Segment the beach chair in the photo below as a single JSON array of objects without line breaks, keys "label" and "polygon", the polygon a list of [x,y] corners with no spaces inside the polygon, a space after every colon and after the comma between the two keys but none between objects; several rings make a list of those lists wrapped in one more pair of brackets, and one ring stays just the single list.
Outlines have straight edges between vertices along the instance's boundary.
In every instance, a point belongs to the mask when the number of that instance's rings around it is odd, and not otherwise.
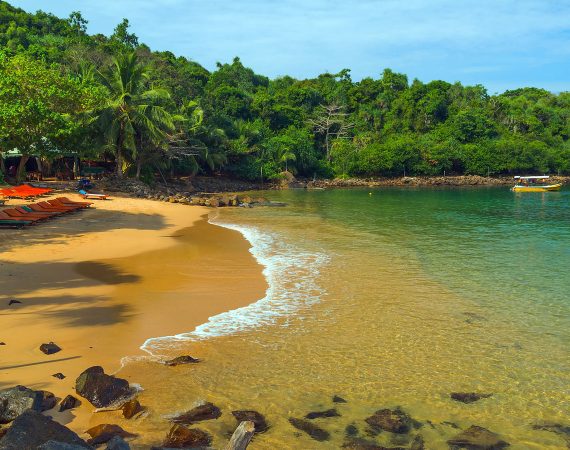
[{"label": "beach chair", "polygon": [[39,203],[31,204],[27,205],[28,207],[34,211],[39,212],[53,212],[66,213],[74,211],[66,208],[57,208],[50,205],[44,202],[41,202],[47,204],[48,206],[43,205]]},{"label": "beach chair", "polygon": [[92,202],[82,202],[74,201],[66,197],[59,197],[56,199],[64,203],[68,203],[72,205],[82,205],[85,207],[89,207],[94,203]]},{"label": "beach chair", "polygon": [[21,228],[24,226],[33,224],[33,222],[32,221],[22,220],[11,220],[1,219],[0,217],[0,227],[5,228]]},{"label": "beach chair", "polygon": [[78,191],[82,198],[86,199],[105,200],[107,199],[107,195],[104,194],[90,193],[82,189]]},{"label": "beach chair", "polygon": [[29,213],[36,214],[40,214],[45,216],[50,217],[56,216],[60,214],[59,212],[41,211],[35,211],[28,206],[22,206],[20,207],[15,207],[16,210],[24,214]]},{"label": "beach chair", "polygon": [[32,217],[28,217],[24,218],[20,216],[21,217],[14,217],[10,215],[3,211],[0,211],[0,220],[7,221],[15,221],[20,222],[25,221],[33,223],[37,222],[42,219]]},{"label": "beach chair", "polygon": [[3,214],[16,219],[22,220],[39,221],[47,219],[52,216],[48,216],[41,214],[39,214],[32,212],[21,213],[14,208],[9,208],[11,209],[6,209],[2,210]]},{"label": "beach chair", "polygon": [[58,207],[73,208],[77,210],[79,209],[83,209],[87,207],[86,205],[67,202],[63,201],[58,198],[56,199],[48,200],[47,202],[51,205],[55,207]]}]

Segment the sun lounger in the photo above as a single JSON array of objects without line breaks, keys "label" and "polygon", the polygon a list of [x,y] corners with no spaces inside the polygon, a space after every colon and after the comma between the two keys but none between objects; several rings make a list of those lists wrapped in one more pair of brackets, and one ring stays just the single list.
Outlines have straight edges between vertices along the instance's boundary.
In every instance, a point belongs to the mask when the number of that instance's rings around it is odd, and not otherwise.
[{"label": "sun lounger", "polygon": [[74,201],[66,197],[59,197],[55,200],[60,200],[60,201],[65,203],[69,203],[73,205],[82,205],[86,207],[92,206],[93,202],[82,202]]},{"label": "sun lounger", "polygon": [[22,213],[13,208],[9,208],[11,209],[6,209],[2,210],[3,214],[16,219],[23,220],[39,221],[48,219],[50,216],[34,213]]},{"label": "sun lounger", "polygon": [[16,228],[22,228],[23,226],[30,225],[34,222],[30,221],[22,220],[10,220],[0,219],[0,227],[7,228],[7,227]]},{"label": "sun lounger", "polygon": [[107,195],[104,194],[90,193],[84,190],[78,190],[79,194],[85,199],[105,200],[107,199]]},{"label": "sun lounger", "polygon": [[49,200],[46,202],[55,207],[66,208],[74,209],[74,210],[86,208],[82,205],[73,204],[64,202],[57,199],[53,199],[55,200]]}]

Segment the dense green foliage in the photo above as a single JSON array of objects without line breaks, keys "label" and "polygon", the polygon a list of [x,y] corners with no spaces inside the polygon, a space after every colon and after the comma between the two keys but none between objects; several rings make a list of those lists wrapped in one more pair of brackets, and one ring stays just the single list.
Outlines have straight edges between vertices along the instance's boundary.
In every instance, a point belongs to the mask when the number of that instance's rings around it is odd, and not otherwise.
[{"label": "dense green foliage", "polygon": [[[110,37],[86,34],[87,22],[77,11],[66,20],[41,12],[31,15],[0,0],[0,145],[3,150],[17,147],[29,154],[41,153],[48,146],[78,151],[81,155],[104,157],[116,161],[118,175],[152,173],[157,169],[167,169],[174,174],[220,171],[247,179],[276,178],[285,170],[304,176],[349,176],[530,173],[570,173],[570,92],[555,94],[536,88],[523,88],[491,96],[482,86],[465,86],[439,81],[425,83],[385,69],[378,79],[367,78],[354,83],[348,69],[306,80],[283,77],[271,80],[244,66],[238,58],[210,72],[197,63],[168,52],[153,52],[129,31],[129,20],[123,19]],[[12,67],[23,67],[21,74],[14,74]]]}]

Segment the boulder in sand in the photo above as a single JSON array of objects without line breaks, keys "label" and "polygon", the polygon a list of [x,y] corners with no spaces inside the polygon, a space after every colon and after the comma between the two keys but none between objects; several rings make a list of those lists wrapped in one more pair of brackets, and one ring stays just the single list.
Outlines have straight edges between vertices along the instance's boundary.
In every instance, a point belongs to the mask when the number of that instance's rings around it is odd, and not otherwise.
[{"label": "boulder in sand", "polygon": [[42,411],[42,405],[43,397],[40,392],[32,390],[23,386],[19,385],[11,388],[0,390],[0,424],[9,423],[28,410]]},{"label": "boulder in sand", "polygon": [[394,433],[401,434],[409,432],[413,424],[413,420],[406,413],[399,409],[392,410],[388,409],[383,409],[377,411],[371,416],[364,420],[376,431],[386,431]]},{"label": "boulder in sand", "polygon": [[460,433],[453,438],[447,441],[451,449],[483,450],[500,450],[509,446],[510,444],[500,439],[499,435],[481,427],[474,425]]},{"label": "boulder in sand", "polygon": [[130,419],[140,412],[144,410],[137,398],[133,398],[126,403],[122,406],[122,410],[124,418],[129,419]]},{"label": "boulder in sand", "polygon": [[254,423],[256,433],[260,433],[266,431],[268,428],[268,426],[264,416],[258,412],[253,410],[237,410],[232,412],[232,414],[236,419],[239,423],[246,421],[250,421]]},{"label": "boulder in sand", "polygon": [[120,378],[105,374],[103,368],[99,366],[94,366],[89,368],[79,375],[76,381],[76,392],[98,408],[108,407],[126,400],[134,394],[134,390],[130,388],[128,381]]},{"label": "boulder in sand", "polygon": [[326,441],[330,439],[330,433],[311,422],[307,420],[295,418],[288,418],[291,425],[300,430],[308,434],[312,438],[318,441]]},{"label": "boulder in sand", "polygon": [[101,424],[87,430],[86,433],[92,437],[88,441],[89,444],[95,446],[106,443],[112,439],[116,436],[120,436],[121,438],[125,438],[136,437],[136,435],[130,433],[121,428],[120,426],[111,424]]},{"label": "boulder in sand", "polygon": [[52,342],[47,343],[41,344],[40,349],[44,354],[49,355],[57,353],[62,350],[61,349],[58,345]]},{"label": "boulder in sand", "polygon": [[186,412],[171,419],[173,423],[189,424],[202,421],[216,419],[221,416],[221,410],[216,406],[209,402],[202,405],[196,407]]},{"label": "boulder in sand", "polygon": [[207,447],[212,443],[212,437],[206,432],[196,428],[188,428],[179,424],[174,424],[167,435],[163,445],[164,448],[184,448]]},{"label": "boulder in sand", "polygon": [[28,410],[15,419],[8,431],[0,442],[0,450],[34,450],[50,441],[54,441],[64,444],[68,444],[82,448],[92,448],[73,431],[36,411]]},{"label": "boulder in sand", "polygon": [[472,403],[482,399],[491,397],[493,394],[486,393],[464,392],[454,392],[449,395],[453,400],[464,403]]},{"label": "boulder in sand", "polygon": [[67,395],[60,403],[60,406],[59,411],[62,412],[66,410],[72,409],[77,407],[81,404],[80,400],[76,398],[71,395]]},{"label": "boulder in sand", "polygon": [[41,408],[41,412],[49,410],[55,407],[57,403],[58,400],[53,393],[43,390],[41,390],[37,392],[39,392],[42,398]]}]

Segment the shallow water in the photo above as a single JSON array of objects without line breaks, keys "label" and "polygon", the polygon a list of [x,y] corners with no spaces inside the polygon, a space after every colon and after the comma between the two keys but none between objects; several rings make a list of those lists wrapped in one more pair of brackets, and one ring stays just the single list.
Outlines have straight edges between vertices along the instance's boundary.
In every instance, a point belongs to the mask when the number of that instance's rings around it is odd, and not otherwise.
[{"label": "shallow water", "polygon": [[[265,197],[289,203],[286,208],[222,209],[212,222],[242,231],[253,245],[252,252],[263,265],[271,286],[263,300],[246,308],[213,318],[209,323],[174,338],[148,340],[144,348],[155,355],[191,352],[204,359],[204,363],[170,370],[145,361],[129,365],[122,372],[139,378],[146,390],[143,399],[153,413],[143,424],[150,445],[169,428],[160,417],[189,408],[202,400],[212,401],[225,411],[220,420],[198,425],[214,433],[218,447],[237,424],[228,412],[233,409],[255,409],[265,414],[272,428],[255,439],[251,449],[298,448],[308,449],[339,448],[345,440],[345,426],[355,424],[361,436],[384,445],[406,445],[417,432],[426,439],[426,449],[447,449],[445,441],[473,423],[499,433],[514,449],[554,449],[567,447],[562,435],[531,428],[541,421],[569,424],[570,398],[570,296],[570,192],[515,194],[504,188],[475,189],[409,189],[264,192]],[[378,409],[399,406],[424,425],[408,436],[388,433],[369,437],[364,419]],[[293,428],[286,419],[336,406],[342,417],[314,420],[332,434],[329,441],[317,442]],[[493,393],[492,397],[467,405],[450,400],[449,393],[457,391]],[[348,401],[334,406],[331,400],[336,393]]]}]

